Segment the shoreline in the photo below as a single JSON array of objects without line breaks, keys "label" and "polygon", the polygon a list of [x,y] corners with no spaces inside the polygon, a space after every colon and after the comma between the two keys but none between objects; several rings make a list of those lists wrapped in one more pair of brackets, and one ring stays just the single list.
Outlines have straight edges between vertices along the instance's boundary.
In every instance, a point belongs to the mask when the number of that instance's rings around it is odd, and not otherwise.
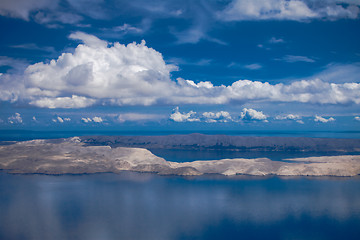
[{"label": "shoreline", "polygon": [[232,181],[233,180],[266,180],[275,178],[283,180],[298,180],[302,179],[311,180],[345,180],[360,179],[360,174],[352,176],[345,176],[323,175],[319,176],[309,175],[277,175],[273,174],[263,175],[235,174],[237,175],[225,175],[218,173],[207,173],[200,175],[178,175],[172,174],[162,175],[155,172],[142,172],[127,170],[122,170],[118,172],[106,172],[84,173],[63,173],[59,174],[37,173],[18,173],[10,172],[5,169],[0,169],[0,174],[5,174],[15,176],[33,176],[66,177],[66,176],[73,177],[91,176],[102,175],[112,175],[122,177],[129,177],[125,175],[139,176],[152,178],[155,177],[174,178],[179,178],[187,180],[226,180]]},{"label": "shoreline", "polygon": [[323,156],[319,157],[295,158],[287,158],[286,161],[274,161],[268,158],[255,158],[253,159],[243,158],[212,160],[203,160],[188,162],[174,162],[168,161],[153,154],[148,150],[144,148],[132,147],[114,147],[106,145],[98,146],[89,146],[80,137],[72,137],[74,138],[50,140],[35,140],[20,142],[10,145],[0,145],[0,168],[8,171],[11,173],[27,173],[31,174],[35,173],[46,174],[88,174],[109,172],[113,173],[117,173],[121,171],[128,171],[154,173],[161,175],[194,176],[209,174],[218,174],[228,176],[246,175],[255,176],[335,176],[348,177],[360,175],[360,155]]}]

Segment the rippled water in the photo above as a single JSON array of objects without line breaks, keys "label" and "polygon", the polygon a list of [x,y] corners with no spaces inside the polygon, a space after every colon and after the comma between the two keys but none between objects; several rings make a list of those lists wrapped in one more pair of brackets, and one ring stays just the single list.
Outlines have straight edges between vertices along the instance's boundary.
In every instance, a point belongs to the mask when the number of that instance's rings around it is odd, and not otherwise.
[{"label": "rippled water", "polygon": [[337,239],[357,239],[360,235],[360,178],[274,178],[240,177],[228,178],[217,176],[207,176],[191,178],[157,176],[153,174],[143,174],[127,172],[118,174],[70,175],[55,176],[39,175],[11,175],[0,171],[0,239],[157,239]]}]

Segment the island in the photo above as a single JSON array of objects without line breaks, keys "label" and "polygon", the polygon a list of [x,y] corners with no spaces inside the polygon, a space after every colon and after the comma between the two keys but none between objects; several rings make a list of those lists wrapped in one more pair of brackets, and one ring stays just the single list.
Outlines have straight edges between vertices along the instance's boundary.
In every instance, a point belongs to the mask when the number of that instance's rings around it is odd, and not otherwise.
[{"label": "island", "polygon": [[148,149],[158,147],[180,149],[221,149],[225,148],[234,151],[322,151],[327,150],[347,153],[360,150],[360,140],[356,139],[277,138],[273,137],[255,137],[219,136],[196,134],[189,135],[167,136],[105,136],[75,137],[63,139],[35,140],[16,142],[0,145],[0,169],[5,170],[10,173],[66,174],[99,173],[118,173],[122,171],[150,172],[162,175],[170,175],[193,176],[207,174],[219,174],[228,176],[237,175],[247,175],[264,176],[268,175],[289,176],[356,176],[360,174],[360,155],[349,155],[296,158],[289,158],[282,161],[274,161],[268,158],[260,158],[250,159],[242,158],[185,162],[174,162],[168,161],[155,155]]}]

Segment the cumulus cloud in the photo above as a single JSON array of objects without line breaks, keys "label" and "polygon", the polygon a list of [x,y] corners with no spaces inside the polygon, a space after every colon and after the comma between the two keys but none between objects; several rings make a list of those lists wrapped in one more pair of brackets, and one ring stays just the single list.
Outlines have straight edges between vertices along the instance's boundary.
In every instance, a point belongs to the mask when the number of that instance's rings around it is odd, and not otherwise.
[{"label": "cumulus cloud", "polygon": [[298,115],[294,114],[288,114],[286,115],[279,115],[275,117],[275,119],[280,120],[297,120],[302,118]]},{"label": "cumulus cloud", "polygon": [[263,82],[244,80],[240,80],[234,83],[230,86],[226,88],[228,91],[228,98],[245,101],[248,100],[262,100],[284,102],[320,103],[321,104],[340,104],[353,103],[360,104],[360,84],[356,83],[349,83],[339,84],[323,82],[323,81],[319,79],[313,80],[304,80],[292,82],[291,84],[286,85],[281,83],[272,85],[267,82],[263,83]]},{"label": "cumulus cloud", "polygon": [[96,123],[102,123],[104,120],[100,117],[95,116],[95,117],[92,118],[88,117],[82,117],[81,120],[82,121],[85,123],[93,122]]},{"label": "cumulus cloud", "polygon": [[153,49],[146,47],[144,41],[140,44],[133,43],[126,45],[115,43],[111,46],[105,41],[99,39],[94,36],[78,32],[70,35],[71,39],[82,40],[86,44],[80,44],[75,50],[74,54],[68,53],[64,53],[56,60],[52,60],[49,64],[43,63],[39,63],[32,65],[27,68],[25,77],[26,81],[26,94],[33,99],[30,103],[36,106],[52,108],[77,108],[90,106],[100,99],[116,105],[150,105],[156,103],[158,99],[169,97],[169,92],[163,89],[175,88],[175,83],[170,80],[170,71],[175,70],[175,66],[166,64],[163,59],[161,54]]},{"label": "cumulus cloud", "polygon": [[234,0],[219,14],[219,18],[226,21],[237,21],[260,20],[281,20],[304,21],[314,19],[323,19],[334,20],[344,18],[348,18],[353,19],[358,18],[359,10],[359,1],[354,1],[340,0],[336,1],[306,0],[254,0],[250,1],[246,0]]},{"label": "cumulus cloud", "polygon": [[71,121],[71,118],[65,118],[67,117],[63,118],[59,116],[58,116],[55,118],[51,120],[56,123],[56,122],[61,123],[67,122]]},{"label": "cumulus cloud", "polygon": [[304,122],[302,121],[300,116],[295,114],[289,114],[285,115],[279,115],[274,118],[277,120],[290,120],[298,122],[296,123],[304,124]]},{"label": "cumulus cloud", "polygon": [[326,118],[316,115],[315,116],[314,121],[317,122],[325,123],[330,122],[332,122],[336,120],[332,117],[326,119]]},{"label": "cumulus cloud", "polygon": [[93,35],[88,34],[83,32],[76,32],[69,35],[69,38],[73,40],[78,40],[84,43],[86,46],[94,48],[105,48],[108,46],[108,42],[100,39]]},{"label": "cumulus cloud", "polygon": [[210,112],[203,112],[202,114],[192,111],[185,113],[186,112],[181,113],[178,107],[175,107],[174,112],[170,115],[170,119],[176,122],[205,122],[209,123],[228,122],[239,122],[239,119],[243,121],[249,122],[254,121],[261,121],[268,122],[267,117],[262,111],[258,111],[250,108],[244,108],[240,114],[240,116],[232,117],[230,113],[226,111]]},{"label": "cumulus cloud", "polygon": [[87,118],[84,117],[80,119],[85,123],[92,122],[92,119],[88,117]]},{"label": "cumulus cloud", "polygon": [[11,124],[19,124],[23,123],[23,120],[20,113],[15,113],[15,115],[11,116],[8,118],[8,122]]},{"label": "cumulus cloud", "polygon": [[200,120],[199,118],[195,117],[196,113],[197,112],[191,111],[187,113],[182,113],[179,111],[179,107],[177,107],[173,110],[175,111],[170,115],[170,119],[176,122],[199,122]]},{"label": "cumulus cloud", "polygon": [[254,121],[254,120],[258,121],[262,121],[267,122],[267,117],[262,111],[258,111],[254,109],[248,108],[243,108],[242,112],[240,113],[240,117],[242,120],[249,121]]},{"label": "cumulus cloud", "polygon": [[205,112],[202,114],[202,118],[203,116],[205,122],[210,122],[208,123],[217,122],[226,122],[233,121],[233,120],[229,112],[224,111],[221,111],[217,112]]},{"label": "cumulus cloud", "polygon": [[[40,97],[39,99],[35,99],[31,101],[30,102],[31,105],[34,105],[38,107],[47,108],[84,108],[93,105],[96,101],[97,100],[88,98],[81,96],[73,95],[70,97],[52,97],[54,98],[48,97]],[[50,93],[45,90],[45,94]],[[36,91],[40,89],[34,89]],[[31,91],[30,88],[29,91]]]},{"label": "cumulus cloud", "polygon": [[100,117],[95,117],[97,116],[93,117],[93,119],[92,120],[97,123],[99,123],[103,122],[103,119]]},{"label": "cumulus cloud", "polygon": [[118,43],[109,43],[94,36],[78,32],[70,35],[70,39],[81,40],[85,44],[79,44],[73,53],[64,53],[57,59],[52,60],[48,63],[38,63],[28,66],[24,75],[18,75],[4,74],[0,76],[0,100],[13,102],[21,100],[26,101],[35,106],[45,108],[84,108],[95,104],[108,105],[140,105],[147,106],[157,104],[218,104],[256,102],[294,102],[320,104],[360,104],[360,83],[353,82],[335,83],[324,81],[320,79],[299,80],[286,84],[272,84],[265,82],[246,80],[239,80],[227,86],[223,85],[217,86],[208,81],[197,82],[180,78],[175,81],[171,80],[171,71],[177,70],[177,66],[166,64],[160,52],[146,46],[144,41],[139,44],[133,43],[126,45]]}]

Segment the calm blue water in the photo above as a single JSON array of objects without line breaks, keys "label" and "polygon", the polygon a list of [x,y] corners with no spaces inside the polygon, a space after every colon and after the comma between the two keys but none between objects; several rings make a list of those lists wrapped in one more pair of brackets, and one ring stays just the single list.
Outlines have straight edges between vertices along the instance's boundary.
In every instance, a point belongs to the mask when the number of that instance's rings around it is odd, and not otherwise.
[{"label": "calm blue water", "polygon": [[[322,156],[353,155],[359,155],[360,152],[349,152],[345,153],[337,152],[256,152],[258,151],[250,152],[219,150],[203,150],[201,151],[195,150],[161,149],[149,149],[152,153],[169,161],[179,162],[183,162],[201,160],[216,160],[230,158],[261,158],[266,157],[272,160],[279,161],[289,158],[300,158]],[[121,135],[126,136],[149,135],[189,134],[194,132],[183,131],[179,132],[163,132],[155,131],[151,132],[135,131],[123,131],[119,132],[115,131],[112,132],[108,131],[37,131],[15,130],[2,130],[0,132],[0,144],[7,144],[5,143],[1,143],[1,141],[22,141],[36,139],[43,139],[66,138],[76,136],[103,135]],[[243,132],[235,131],[231,132],[227,131],[205,131],[199,133],[208,134],[222,134],[242,136],[277,136],[300,137],[318,137],[353,138],[360,138],[360,131],[334,132],[315,131],[301,132],[260,131]]]},{"label": "calm blue water", "polygon": [[134,136],[151,135],[149,136],[160,135],[187,134],[195,133],[199,133],[213,135],[220,134],[238,136],[265,136],[296,137],[305,137],[328,138],[360,138],[360,131],[41,131],[19,130],[0,130],[0,141],[19,141],[35,139],[43,139],[62,138],[66,138],[76,136],[105,135],[113,135]]},{"label": "calm blue water", "polygon": [[[272,177],[268,178],[207,176],[190,178],[157,176],[153,174],[143,174],[128,172],[116,174],[70,175],[55,176],[41,175],[12,175],[0,171],[0,239],[36,240],[41,239],[102,239],[146,240],[176,239],[304,239],[357,239],[360,235],[360,177],[352,178],[284,178]],[[225,151],[201,151],[157,150],[156,154],[172,161],[185,161],[242,157],[263,157],[262,153],[244,153]],[[4,141],[94,135],[94,132],[48,132],[0,131],[0,140]],[[293,136],[358,138],[359,133],[318,133],[289,134]],[[149,133],[121,132],[99,133],[109,135],[156,135]],[[259,136],[279,136],[278,133],[266,132],[253,134]],[[269,157],[275,160],[284,158],[276,153],[267,153]],[[232,134],[250,136],[251,133]],[[173,133],[157,133],[158,136]],[[306,157],[304,153],[297,153],[304,155],[295,157]]]},{"label": "calm blue water", "polygon": [[134,173],[50,176],[44,175],[11,175],[0,171],[0,239],[38,240],[43,239],[127,239],[131,240],[152,239],[313,239],[360,239],[360,178],[290,178],[284,179],[276,177],[267,178],[245,177],[230,178],[218,177],[198,177],[189,179],[178,177],[166,177],[149,174]]},{"label": "calm blue water", "polygon": [[200,160],[213,160],[241,158],[245,158],[249,159],[256,158],[262,158],[266,157],[274,161],[281,161],[285,160],[289,158],[301,158],[323,156],[329,156],[352,155],[360,155],[360,152],[299,152],[291,151],[285,152],[281,151],[277,152],[263,151],[240,151],[218,150],[190,150],[168,149],[149,149],[152,153],[169,161],[178,162],[184,162]]}]

